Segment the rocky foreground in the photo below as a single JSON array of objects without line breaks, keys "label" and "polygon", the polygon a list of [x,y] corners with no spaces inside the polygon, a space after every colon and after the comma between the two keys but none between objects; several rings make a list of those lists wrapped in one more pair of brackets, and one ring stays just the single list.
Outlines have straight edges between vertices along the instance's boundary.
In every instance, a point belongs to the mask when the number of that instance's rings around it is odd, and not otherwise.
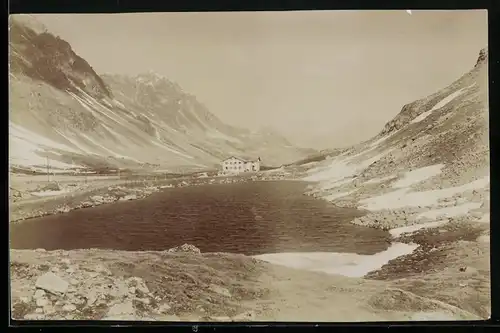
[{"label": "rocky foreground", "polygon": [[351,278],[283,267],[241,255],[214,253],[201,254],[195,247],[187,245],[161,252],[138,252],[94,250],[54,251],[34,250],[11,250],[12,318],[19,320],[140,320],[169,321],[375,321],[398,320],[465,320],[486,318],[490,312],[489,299],[479,290],[489,288],[486,251],[490,245],[479,238],[455,243],[442,244],[435,256],[405,258],[391,264],[368,279]]}]

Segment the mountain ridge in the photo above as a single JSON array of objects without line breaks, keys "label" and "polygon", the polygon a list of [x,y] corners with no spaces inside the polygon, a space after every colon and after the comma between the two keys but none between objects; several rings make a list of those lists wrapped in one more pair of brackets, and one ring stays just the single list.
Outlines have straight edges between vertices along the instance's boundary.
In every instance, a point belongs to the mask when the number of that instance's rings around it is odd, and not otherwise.
[{"label": "mountain ridge", "polygon": [[10,137],[11,165],[39,169],[50,159],[54,169],[69,169],[76,165],[85,168],[111,168],[160,169],[174,172],[213,168],[225,156],[244,153],[256,157],[260,156],[266,165],[278,165],[302,158],[315,151],[311,149],[294,147],[285,137],[275,133],[255,132],[225,124],[193,95],[185,92],[179,85],[151,71],[131,77],[123,75],[97,74],[89,64],[75,53],[68,42],[50,33],[29,16],[11,14],[9,21],[10,91],[9,95]]}]

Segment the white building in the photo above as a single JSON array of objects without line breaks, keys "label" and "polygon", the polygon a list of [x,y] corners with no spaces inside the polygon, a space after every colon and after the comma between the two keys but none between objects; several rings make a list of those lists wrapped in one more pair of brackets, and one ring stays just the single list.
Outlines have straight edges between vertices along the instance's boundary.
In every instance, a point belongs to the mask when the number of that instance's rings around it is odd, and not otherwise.
[{"label": "white building", "polygon": [[260,163],[261,161],[260,156],[258,159],[254,160],[238,157],[232,156],[222,161],[221,166],[222,170],[222,174],[236,174],[246,172],[256,172],[260,171]]}]

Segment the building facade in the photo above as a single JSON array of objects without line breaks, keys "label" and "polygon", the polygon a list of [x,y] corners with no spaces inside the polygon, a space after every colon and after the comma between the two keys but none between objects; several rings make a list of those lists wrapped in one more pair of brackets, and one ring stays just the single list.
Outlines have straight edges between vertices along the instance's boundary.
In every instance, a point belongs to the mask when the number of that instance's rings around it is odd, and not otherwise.
[{"label": "building facade", "polygon": [[232,156],[224,160],[223,160],[221,164],[222,174],[236,174],[246,172],[256,172],[260,171],[260,163],[261,161],[260,156],[257,160],[253,160]]}]

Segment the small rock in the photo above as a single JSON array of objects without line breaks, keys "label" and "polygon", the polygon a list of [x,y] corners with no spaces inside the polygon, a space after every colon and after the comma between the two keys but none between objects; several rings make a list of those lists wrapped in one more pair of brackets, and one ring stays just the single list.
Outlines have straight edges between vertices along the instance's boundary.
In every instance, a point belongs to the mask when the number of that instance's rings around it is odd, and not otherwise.
[{"label": "small rock", "polygon": [[232,296],[228,289],[220,286],[215,285],[211,285],[210,288],[210,290],[214,291],[214,292],[224,296],[227,297],[232,297]]},{"label": "small rock", "polygon": [[52,305],[45,305],[43,309],[44,313],[48,315],[56,313],[56,311]]},{"label": "small rock", "polygon": [[148,305],[150,304],[150,299],[146,298],[136,298],[136,300],[145,304]]},{"label": "small rock", "polygon": [[69,206],[65,205],[61,207],[58,207],[56,210],[57,213],[66,213],[72,210],[71,209]]},{"label": "small rock", "polygon": [[39,307],[35,309],[35,313],[42,314],[44,312],[43,309],[44,308]]},{"label": "small rock", "polygon": [[73,304],[67,304],[63,306],[63,310],[67,312],[71,312],[76,310],[76,306]]},{"label": "small rock", "polygon": [[165,303],[161,305],[160,305],[158,309],[158,312],[161,313],[165,313],[172,308],[171,307],[171,306]]},{"label": "small rock", "polygon": [[77,304],[82,305],[86,303],[88,301],[82,297],[79,297],[77,298],[73,301]]},{"label": "small rock", "polygon": [[111,271],[103,265],[101,264],[100,264],[96,266],[95,271],[101,273],[102,273],[109,276],[110,275],[112,275]]},{"label": "small rock", "polygon": [[75,269],[71,267],[65,270],[65,271],[70,274],[74,273],[75,271]]},{"label": "small rock", "polygon": [[136,290],[138,290],[145,294],[149,294],[150,292],[148,288],[142,278],[136,277],[132,277],[128,279],[127,280],[128,284],[134,286],[135,286]]},{"label": "small rock", "polygon": [[36,282],[36,287],[38,288],[54,294],[58,294],[59,293],[64,294],[68,288],[69,284],[64,280],[57,275],[51,272],[47,272],[38,278]]},{"label": "small rock", "polygon": [[99,274],[95,272],[90,272],[89,275],[90,278],[96,278]]},{"label": "small rock", "polygon": [[24,297],[20,297],[20,301],[24,303],[30,303],[31,299],[29,296],[22,296]]},{"label": "small rock", "polygon": [[45,291],[41,289],[37,289],[34,294],[33,298],[36,299],[38,299],[46,295]]},{"label": "small rock", "polygon": [[87,306],[89,306],[95,303],[97,299],[97,295],[96,295],[95,291],[90,291],[87,296]]},{"label": "small rock", "polygon": [[460,273],[461,272],[465,272],[467,269],[467,267],[465,266],[463,266],[459,268]]},{"label": "small rock", "polygon": [[108,302],[104,299],[99,299],[96,303],[97,306],[104,305],[106,305]]},{"label": "small rock", "polygon": [[40,298],[36,300],[36,304],[38,307],[42,307],[48,304],[49,304],[49,300],[45,298]]},{"label": "small rock", "polygon": [[73,278],[71,279],[70,280],[71,285],[76,285],[80,282],[76,279]]},{"label": "small rock", "polygon": [[101,202],[105,199],[103,198],[105,197],[97,195],[95,196],[90,197],[91,200],[97,202]]},{"label": "small rock", "polygon": [[130,194],[120,198],[119,201],[137,200],[135,199],[137,199],[137,195],[133,194]]},{"label": "small rock", "polygon": [[131,287],[128,289],[131,294],[135,294],[136,292],[136,288],[135,287]]},{"label": "small rock", "polygon": [[107,316],[111,317],[119,315],[134,314],[135,312],[133,305],[131,301],[126,301],[125,303],[121,303],[115,304],[109,309]]},{"label": "small rock", "polygon": [[190,244],[183,244],[183,245],[169,249],[167,252],[175,253],[178,252],[191,253],[200,254],[201,253],[200,249]]},{"label": "small rock", "polygon": [[70,265],[70,263],[71,263],[69,259],[65,258],[63,259],[61,259],[61,263],[68,265]]},{"label": "small rock", "polygon": [[483,213],[478,211],[473,211],[475,212],[470,212],[471,217],[478,219],[482,218],[484,214]]}]

